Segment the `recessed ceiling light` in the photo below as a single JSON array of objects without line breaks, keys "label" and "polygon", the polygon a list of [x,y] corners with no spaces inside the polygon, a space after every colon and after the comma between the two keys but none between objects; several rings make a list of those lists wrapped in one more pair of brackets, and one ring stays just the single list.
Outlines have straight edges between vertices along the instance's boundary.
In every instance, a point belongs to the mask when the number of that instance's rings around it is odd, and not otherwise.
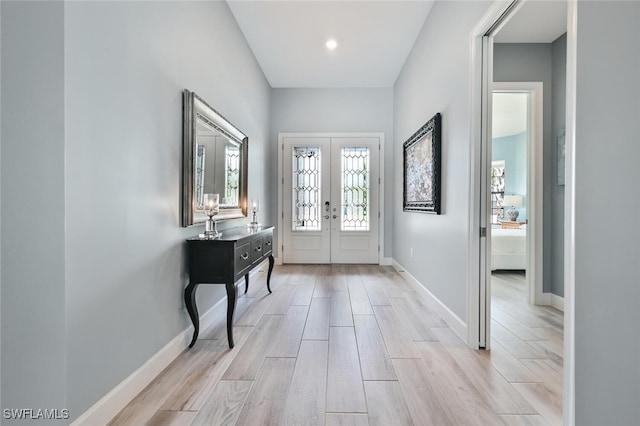
[{"label": "recessed ceiling light", "polygon": [[337,41],[334,39],[329,39],[326,43],[326,47],[330,50],[334,50],[337,46]]}]

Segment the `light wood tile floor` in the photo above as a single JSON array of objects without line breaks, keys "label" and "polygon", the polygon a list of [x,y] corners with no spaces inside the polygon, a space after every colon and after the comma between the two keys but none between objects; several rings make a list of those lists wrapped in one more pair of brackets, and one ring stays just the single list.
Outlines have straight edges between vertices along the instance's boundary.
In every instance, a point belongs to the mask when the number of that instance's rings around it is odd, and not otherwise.
[{"label": "light wood tile floor", "polygon": [[202,331],[195,346],[180,356],[112,421],[112,425],[400,425],[559,425],[562,421],[562,313],[552,308],[529,306],[524,299],[524,276],[516,273],[497,273],[492,280],[492,351],[474,351],[467,348],[415,289],[390,267],[330,265],[287,265],[274,268],[271,286],[274,294],[268,295],[265,286],[265,268],[252,277],[249,292],[238,299],[234,329],[235,349],[228,350],[225,323]]}]

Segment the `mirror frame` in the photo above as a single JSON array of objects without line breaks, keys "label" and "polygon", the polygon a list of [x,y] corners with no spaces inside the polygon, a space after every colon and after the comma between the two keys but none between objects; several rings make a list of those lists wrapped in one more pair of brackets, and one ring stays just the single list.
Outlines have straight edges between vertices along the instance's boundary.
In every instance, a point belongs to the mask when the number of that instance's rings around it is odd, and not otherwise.
[{"label": "mirror frame", "polygon": [[243,218],[247,216],[247,187],[248,165],[248,137],[238,129],[196,94],[184,88],[183,95],[183,154],[181,224],[183,228],[204,223],[208,218],[205,214],[197,212],[194,205],[196,199],[195,190],[195,155],[197,142],[196,137],[196,126],[198,118],[240,146],[241,152],[239,182],[239,206],[230,208],[221,207],[219,214],[214,217],[215,221],[219,221],[238,218]]}]

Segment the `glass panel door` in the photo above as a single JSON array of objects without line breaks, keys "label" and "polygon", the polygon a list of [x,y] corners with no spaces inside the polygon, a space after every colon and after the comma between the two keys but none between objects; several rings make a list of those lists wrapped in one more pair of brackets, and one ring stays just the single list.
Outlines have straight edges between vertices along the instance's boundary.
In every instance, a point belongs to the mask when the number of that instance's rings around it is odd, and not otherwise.
[{"label": "glass panel door", "polygon": [[379,249],[378,233],[379,215],[379,139],[375,137],[326,137],[284,137],[283,142],[283,244],[283,263],[378,263]]},{"label": "glass panel door", "polygon": [[331,145],[329,138],[285,138],[283,150],[284,154],[283,187],[283,263],[330,263],[330,217],[329,213],[330,193],[330,174],[329,170]]},{"label": "glass panel door", "polygon": [[332,188],[331,257],[332,263],[378,263],[379,253],[378,229],[379,217],[379,139],[375,137],[344,137],[346,138],[331,138],[331,181],[336,183]]}]

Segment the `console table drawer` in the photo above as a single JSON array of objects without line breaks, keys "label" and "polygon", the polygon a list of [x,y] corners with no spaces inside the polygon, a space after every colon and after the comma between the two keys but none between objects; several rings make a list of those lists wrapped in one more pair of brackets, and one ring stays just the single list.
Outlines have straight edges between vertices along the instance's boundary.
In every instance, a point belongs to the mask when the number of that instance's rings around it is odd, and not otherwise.
[{"label": "console table drawer", "polygon": [[265,256],[272,252],[273,240],[273,235],[271,232],[266,234],[263,237],[263,251]]},{"label": "console table drawer", "polygon": [[263,238],[261,237],[256,237],[251,243],[251,263],[253,263],[259,260],[263,257]]},{"label": "console table drawer", "polygon": [[237,247],[235,250],[235,254],[236,268],[235,267],[236,274],[239,273],[251,265],[252,261],[251,249],[252,243],[247,243]]}]

